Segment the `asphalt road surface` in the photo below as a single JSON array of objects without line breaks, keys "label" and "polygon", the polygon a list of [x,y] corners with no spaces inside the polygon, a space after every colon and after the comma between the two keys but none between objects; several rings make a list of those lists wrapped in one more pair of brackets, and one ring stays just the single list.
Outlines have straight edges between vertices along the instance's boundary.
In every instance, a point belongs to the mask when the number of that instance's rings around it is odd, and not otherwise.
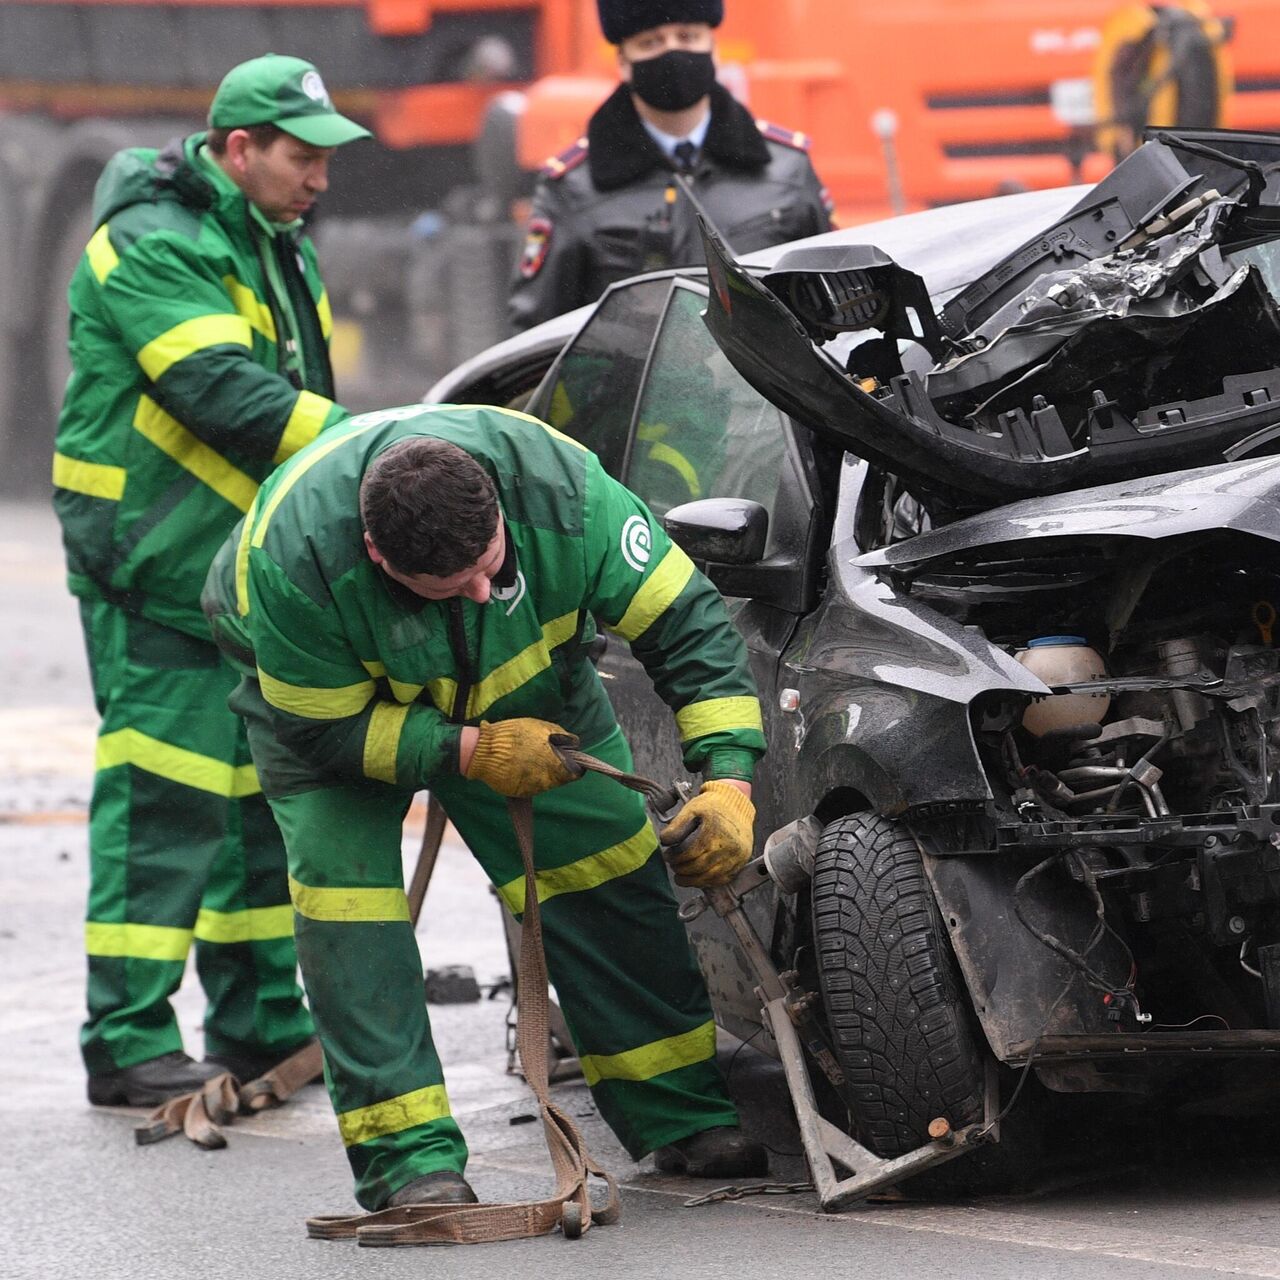
[{"label": "asphalt road surface", "polygon": [[[595,1114],[581,1083],[556,1086],[557,1098],[582,1125],[595,1154],[623,1183],[623,1220],[572,1243],[559,1237],[470,1248],[375,1250],[307,1240],[301,1223],[311,1214],[354,1210],[346,1164],[323,1089],[311,1086],[283,1109],[236,1122],[225,1150],[205,1153],[178,1139],[141,1149],[131,1137],[139,1112],[89,1109],[75,1040],[82,1009],[81,915],[87,880],[85,812],[90,781],[94,724],[74,607],[63,591],[56,527],[43,507],[0,506],[0,1148],[0,1277],[27,1280],[196,1280],[408,1276],[702,1277],[1010,1277],[1280,1277],[1279,1165],[1257,1123],[1207,1125],[1190,1134],[1153,1115],[1121,1127],[1091,1111],[1052,1134],[1064,1164],[1038,1171],[1031,1194],[948,1203],[911,1198],[824,1216],[810,1193],[684,1206],[708,1187],[631,1164]],[[469,1175],[483,1199],[522,1199],[547,1194],[551,1181],[527,1090],[506,1068],[507,1000],[501,994],[481,1002],[432,1009],[453,1105],[472,1147]],[[444,849],[419,935],[427,964],[470,964],[484,985],[496,982],[505,970],[498,911],[467,852],[454,842]],[[806,1177],[778,1071],[766,1058],[726,1041],[723,1058],[749,1127],[775,1148],[775,1177],[788,1182]],[[190,980],[178,1002],[189,1051],[199,1053],[200,996]],[[418,833],[411,819],[404,848],[411,859]]]}]

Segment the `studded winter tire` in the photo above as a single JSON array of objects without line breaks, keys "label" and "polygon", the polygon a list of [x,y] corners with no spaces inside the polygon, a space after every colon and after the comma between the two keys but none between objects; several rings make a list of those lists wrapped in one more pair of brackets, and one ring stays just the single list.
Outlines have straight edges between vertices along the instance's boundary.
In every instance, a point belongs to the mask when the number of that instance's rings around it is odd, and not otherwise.
[{"label": "studded winter tire", "polygon": [[815,957],[833,1050],[853,1089],[855,1137],[881,1157],[896,1157],[923,1145],[930,1120],[942,1115],[957,1129],[983,1118],[984,1065],[967,1000],[914,840],[898,823],[867,812],[838,819],[826,828],[818,845],[811,895]]}]

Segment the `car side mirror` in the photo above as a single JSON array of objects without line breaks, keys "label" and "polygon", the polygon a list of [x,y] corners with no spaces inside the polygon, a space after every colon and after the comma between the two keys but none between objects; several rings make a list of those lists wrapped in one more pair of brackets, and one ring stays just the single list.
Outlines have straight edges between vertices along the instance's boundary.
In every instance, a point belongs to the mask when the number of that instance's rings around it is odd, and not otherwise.
[{"label": "car side mirror", "polygon": [[663,518],[663,525],[672,540],[695,561],[738,566],[755,564],[763,559],[768,535],[769,515],[765,507],[754,501],[731,498],[712,498],[685,503],[670,509]]}]

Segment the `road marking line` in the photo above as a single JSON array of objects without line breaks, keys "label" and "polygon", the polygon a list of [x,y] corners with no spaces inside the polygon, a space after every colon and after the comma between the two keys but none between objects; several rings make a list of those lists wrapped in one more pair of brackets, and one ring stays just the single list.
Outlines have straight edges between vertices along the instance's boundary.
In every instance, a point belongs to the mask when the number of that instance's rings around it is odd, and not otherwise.
[{"label": "road marking line", "polygon": [[[1280,1280],[1280,1248],[1261,1246],[1233,1246],[1209,1239],[1168,1234],[1155,1227],[1159,1240],[1117,1239],[1117,1231],[1076,1220],[1040,1221],[1028,1215],[979,1208],[919,1207],[908,1205],[893,1210],[860,1209],[829,1216],[815,1207],[799,1207],[791,1197],[764,1196],[725,1203],[742,1210],[781,1213],[817,1219],[836,1227],[884,1227],[1067,1252],[1275,1280]],[[472,1155],[473,1167],[534,1174],[543,1171],[518,1156],[505,1159],[495,1155]],[[619,1177],[619,1185],[626,1190],[686,1199],[690,1190],[652,1185],[647,1174],[642,1182]]]},{"label": "road marking line", "polygon": [[20,812],[0,812],[0,825],[31,826],[66,825],[75,824],[82,825],[86,823],[88,816],[87,809],[82,810],[63,810]]},{"label": "road marking line", "polygon": [[1280,1278],[1280,1248],[1261,1246],[1234,1246],[1201,1238],[1161,1233],[1158,1240],[1118,1240],[1115,1230],[1072,1219],[1040,1222],[1026,1215],[980,1209],[917,1209],[905,1207],[899,1211],[869,1210],[851,1218],[829,1220],[889,1227],[1063,1251],[1257,1277]]}]

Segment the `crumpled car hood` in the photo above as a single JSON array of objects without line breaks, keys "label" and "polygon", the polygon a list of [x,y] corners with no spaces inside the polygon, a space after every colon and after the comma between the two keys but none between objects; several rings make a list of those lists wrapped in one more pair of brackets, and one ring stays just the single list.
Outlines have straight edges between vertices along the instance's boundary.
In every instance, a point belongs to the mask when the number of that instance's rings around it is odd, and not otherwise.
[{"label": "crumpled car hood", "polygon": [[1153,540],[1213,529],[1229,529],[1280,542],[1280,458],[1267,458],[1208,467],[1025,501],[991,510],[853,559],[862,568],[914,565],[981,546],[1076,535],[1112,535]]},{"label": "crumpled car hood", "polygon": [[1149,141],[1055,223],[1030,239],[934,313],[924,280],[877,246],[801,246],[784,255],[760,278],[734,261],[713,229],[704,228],[711,293],[705,322],[735,368],[751,385],[810,430],[897,477],[939,524],[1019,497],[1057,493],[1280,449],[1280,261],[1280,136],[1185,131]]}]

